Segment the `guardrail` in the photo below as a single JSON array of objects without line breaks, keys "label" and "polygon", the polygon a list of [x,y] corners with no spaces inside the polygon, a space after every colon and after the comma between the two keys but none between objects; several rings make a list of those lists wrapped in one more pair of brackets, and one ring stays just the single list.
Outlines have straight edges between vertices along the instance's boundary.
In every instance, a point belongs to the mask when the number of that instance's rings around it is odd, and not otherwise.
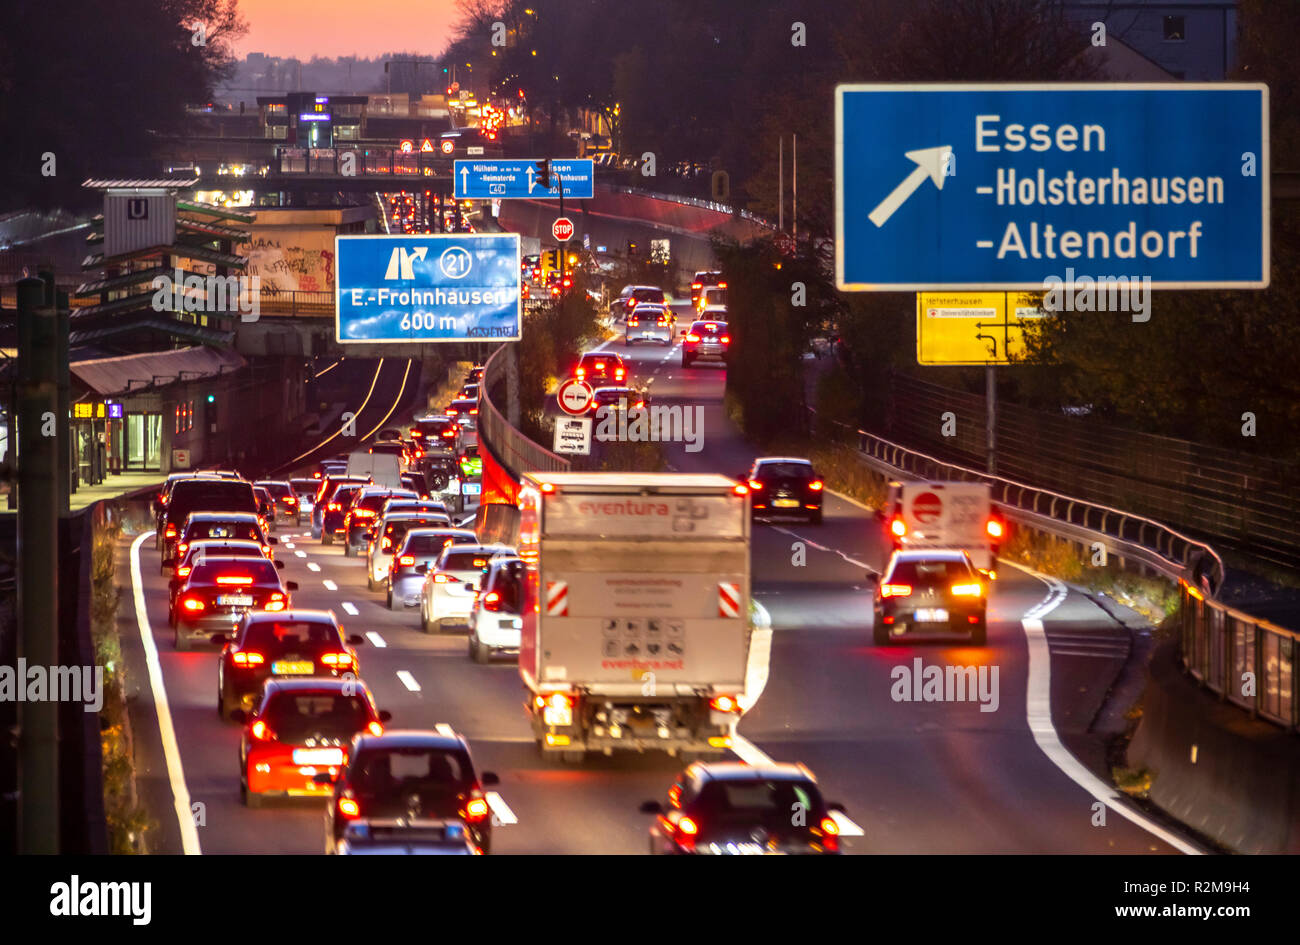
[{"label": "guardrail", "polygon": [[503,343],[484,365],[478,422],[481,441],[489,447],[497,461],[517,480],[524,472],[542,471],[547,472],[564,472],[570,469],[569,461],[537,444],[511,425],[490,398],[490,391],[499,380],[503,379],[507,364],[506,347]]},{"label": "guardrail", "polygon": [[[856,436],[859,456],[883,475],[987,482],[993,487],[993,499],[1011,522],[1085,545],[1101,538],[1121,564],[1133,560],[1177,583],[1181,599],[1179,632],[1182,661],[1187,672],[1223,699],[1294,732],[1300,730],[1300,701],[1296,694],[1300,634],[1210,599],[1204,591],[1221,587],[1224,576],[1223,562],[1212,547],[1148,518],[960,466],[902,446],[862,430],[832,421],[830,425]],[[1196,587],[1197,570],[1209,586]],[[809,414],[815,421],[816,411],[809,407]]]},{"label": "guardrail", "polygon": [[[618,184],[609,184],[608,191],[646,197],[714,211],[731,215],[737,213],[734,207],[724,203],[681,195],[650,191]],[[738,214],[742,219],[765,228],[775,230],[776,224],[745,209],[739,209]]]}]

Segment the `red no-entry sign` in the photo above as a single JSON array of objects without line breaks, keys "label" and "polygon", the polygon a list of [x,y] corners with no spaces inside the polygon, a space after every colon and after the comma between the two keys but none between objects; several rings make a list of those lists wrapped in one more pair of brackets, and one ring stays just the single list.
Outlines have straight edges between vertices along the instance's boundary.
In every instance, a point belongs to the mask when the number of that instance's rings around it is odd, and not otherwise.
[{"label": "red no-entry sign", "polygon": [[572,238],[575,230],[574,224],[569,218],[563,217],[559,217],[554,222],[552,226],[552,235],[557,241],[565,242]]}]

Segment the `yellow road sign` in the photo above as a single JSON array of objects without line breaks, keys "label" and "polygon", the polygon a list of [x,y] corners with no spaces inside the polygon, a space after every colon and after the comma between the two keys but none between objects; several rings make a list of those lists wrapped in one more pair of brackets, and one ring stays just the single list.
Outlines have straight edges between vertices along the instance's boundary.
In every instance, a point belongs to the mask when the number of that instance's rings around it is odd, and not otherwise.
[{"label": "yellow road sign", "polygon": [[980,365],[1009,363],[1009,353],[1023,353],[1022,320],[1043,316],[1041,293],[1008,292],[917,292],[917,358],[920,365]]}]

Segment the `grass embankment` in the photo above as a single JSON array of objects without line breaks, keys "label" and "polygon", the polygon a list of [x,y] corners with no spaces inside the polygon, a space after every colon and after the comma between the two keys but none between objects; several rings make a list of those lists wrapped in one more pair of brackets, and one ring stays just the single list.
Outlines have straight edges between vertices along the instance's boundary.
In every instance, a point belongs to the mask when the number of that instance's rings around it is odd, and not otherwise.
[{"label": "grass embankment", "polygon": [[134,786],[134,760],[125,693],[124,670],[117,621],[119,590],[116,584],[116,549],[121,526],[116,522],[98,530],[92,541],[91,582],[91,630],[96,663],[104,667],[104,701],[100,715],[103,787],[110,853],[131,854],[144,851],[147,833],[156,827],[137,799]]},{"label": "grass embankment", "polygon": [[436,387],[430,386],[427,395],[427,410],[432,411],[440,411],[449,403],[457,397],[474,365],[467,361],[453,362],[449,367],[446,379]]}]

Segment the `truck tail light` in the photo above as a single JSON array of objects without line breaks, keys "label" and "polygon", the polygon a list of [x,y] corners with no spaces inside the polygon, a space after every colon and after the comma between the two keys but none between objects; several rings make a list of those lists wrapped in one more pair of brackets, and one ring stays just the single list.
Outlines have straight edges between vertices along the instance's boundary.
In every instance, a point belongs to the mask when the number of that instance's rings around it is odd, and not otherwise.
[{"label": "truck tail light", "polygon": [[722,695],[713,698],[710,702],[710,708],[717,711],[726,712],[734,712],[739,710],[739,705],[736,699],[731,696],[726,695]]},{"label": "truck tail light", "polygon": [[536,703],[543,711],[543,720],[546,725],[561,727],[573,725],[573,699],[565,693],[554,693],[547,697],[536,696]]},{"label": "truck tail light", "polygon": [[989,536],[993,538],[1002,538],[1004,530],[1000,521],[990,518],[986,524],[986,531]]},{"label": "truck tail light", "polygon": [[895,536],[900,538],[906,535],[907,527],[904,521],[901,518],[897,517],[892,520],[890,527],[891,533]]},{"label": "truck tail light", "polygon": [[880,589],[882,598],[899,597],[906,597],[911,595],[913,589],[911,585],[905,584],[883,584]]},{"label": "truck tail light", "polygon": [[733,488],[733,493],[739,496],[744,496],[749,494],[749,486],[738,482]]}]

